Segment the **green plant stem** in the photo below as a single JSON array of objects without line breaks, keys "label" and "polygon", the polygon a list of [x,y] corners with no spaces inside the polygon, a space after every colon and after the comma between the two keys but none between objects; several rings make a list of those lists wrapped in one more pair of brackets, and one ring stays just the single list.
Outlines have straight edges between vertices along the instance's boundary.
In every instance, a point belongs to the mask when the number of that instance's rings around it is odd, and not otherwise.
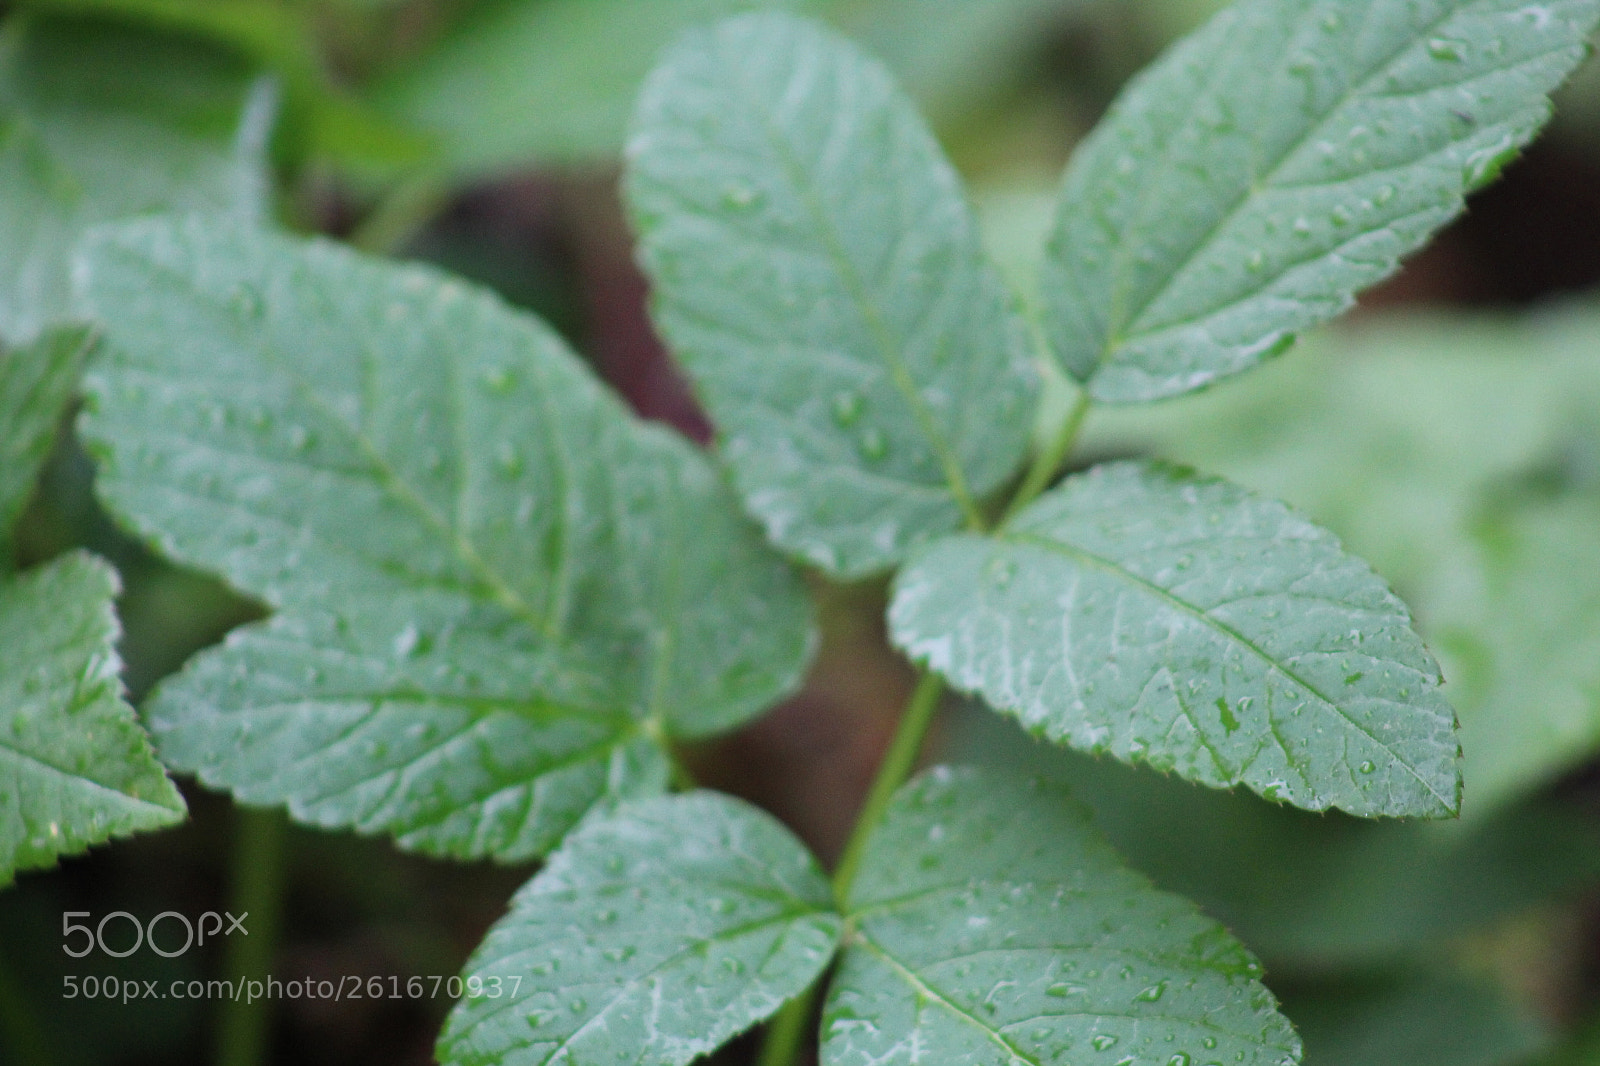
[{"label": "green plant stem", "polygon": [[809,1022],[813,1013],[817,992],[820,986],[820,981],[813,983],[804,993],[785,1004],[768,1025],[756,1066],[791,1066],[798,1055]]},{"label": "green plant stem", "polygon": [[7,967],[4,958],[0,956],[0,1051],[6,1062],[12,1062],[19,1066],[51,1066],[55,1061],[51,1051],[51,1045],[16,977]]},{"label": "green plant stem", "polygon": [[[276,947],[284,877],[284,820],[277,811],[236,808],[230,912],[243,916],[248,936],[234,935],[228,939],[225,970],[232,981],[266,980]],[[260,1066],[267,1061],[271,1001],[264,999],[252,1003],[230,998],[223,1003],[219,1020],[215,1062],[220,1066]]]},{"label": "green plant stem", "polygon": [[[840,908],[844,909],[869,838],[879,825],[895,792],[907,780],[914,766],[945,689],[943,679],[931,672],[922,671],[871,786],[833,876],[833,892]],[[1082,392],[1050,445],[1038,453],[998,524],[1001,528],[1047,488],[1078,440],[1091,404],[1087,392]],[[786,1004],[768,1024],[757,1066],[789,1066],[795,1059],[814,1008],[817,984]]]},{"label": "green plant stem", "polygon": [[[909,699],[833,875],[832,887],[842,910],[863,856],[864,846],[880,822],[894,793],[909,778],[944,691],[944,681],[936,675],[923,671]],[[813,1011],[818,985],[814,985],[804,993],[785,1004],[767,1027],[757,1066],[790,1066],[796,1057]]]},{"label": "green plant stem", "polygon": [[350,236],[349,243],[360,250],[376,255],[393,255],[402,249],[444,206],[451,190],[444,175],[429,169],[399,183],[370,211]]},{"label": "green plant stem", "polygon": [[858,870],[867,841],[881,820],[894,793],[909,777],[944,690],[944,680],[932,672],[922,672],[899,723],[895,734],[879,768],[833,876],[834,895],[842,908]]},{"label": "green plant stem", "polygon": [[1010,521],[1047,488],[1071,452],[1080,434],[1091,405],[1089,394],[1085,389],[1079,393],[1076,403],[1053,440],[1038,453],[996,527],[1004,528]]}]

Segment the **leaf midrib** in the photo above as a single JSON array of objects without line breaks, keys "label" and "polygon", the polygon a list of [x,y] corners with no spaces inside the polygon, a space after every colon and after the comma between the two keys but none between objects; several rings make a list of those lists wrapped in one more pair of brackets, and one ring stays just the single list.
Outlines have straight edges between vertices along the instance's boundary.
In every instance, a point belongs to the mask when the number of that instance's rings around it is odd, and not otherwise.
[{"label": "leaf midrib", "polygon": [[[319,396],[313,386],[261,336],[236,328],[229,330],[240,347],[255,353],[285,377],[295,394],[331,425],[348,437],[370,464],[378,485],[443,539],[460,562],[478,579],[497,602],[540,634],[555,638],[534,609],[482,559],[471,542],[442,517],[398,474],[360,426],[353,426]],[[141,253],[138,249],[123,245],[118,249],[133,256],[143,270],[162,275],[211,306],[230,327],[240,326],[221,296],[197,285],[189,275]],[[146,369],[160,377],[172,376],[158,365]]]},{"label": "leaf midrib", "polygon": [[[907,404],[925,439],[934,451],[945,476],[946,485],[968,526],[978,530],[985,525],[958,461],[934,417],[921,398],[915,382],[898,353],[895,342],[829,220],[816,189],[779,128],[765,110],[751,106],[769,146],[801,202],[847,292],[868,329],[879,356],[889,372],[891,382]],[[754,88],[744,83],[742,64],[728,64],[739,78],[740,98],[753,101],[760,97]]]},{"label": "leaf midrib", "polygon": [[[1415,47],[1418,41],[1432,34],[1468,8],[1450,9],[1386,55],[1348,91],[1342,94],[1308,127],[1302,136],[1288,143],[1276,158],[1266,162],[1266,170],[1243,188],[1237,198],[1220,213],[1212,226],[1174,263],[1173,268],[1152,293],[1137,306],[1117,316],[1125,323],[1108,334],[1096,365],[1104,366],[1117,351],[1143,335],[1137,332],[1138,321],[1172,286],[1183,272],[1252,201],[1255,196],[1273,183],[1273,178],[1349,104],[1367,94],[1373,83],[1386,74],[1401,57]],[[1309,5],[1288,39],[1296,39],[1304,29],[1306,18],[1318,12]],[[1162,164],[1170,166],[1172,140],[1168,139],[1161,157]],[[1120,278],[1113,286],[1121,287],[1126,278]],[[1126,256],[1119,263],[1125,271]]]},{"label": "leaf midrib", "polygon": [[865,950],[883,962],[922,999],[940,1005],[956,1017],[970,1024],[1017,1061],[1034,1066],[1046,1066],[1042,1060],[1028,1054],[1005,1035],[962,1007],[928,984],[916,973],[901,963],[893,954],[873,940],[868,934],[857,929],[850,945]]},{"label": "leaf midrib", "polygon": [[1397,751],[1351,717],[1331,698],[1284,663],[1280,662],[1243,633],[1200,608],[1181,599],[1168,590],[1130,571],[1117,562],[1078,546],[1036,533],[1010,531],[997,535],[1000,540],[1049,552],[1099,570],[1134,587],[1157,599],[1164,605],[1201,623],[1254,655],[1270,669],[1287,678],[1333,712],[1334,716],[1386,752],[1447,810],[1455,810],[1455,804],[1441,795],[1416,767]]},{"label": "leaf midrib", "polygon": [[[822,910],[797,900],[802,906],[723,930],[703,940],[691,940],[653,965],[649,969],[630,977],[594,1014],[566,1036],[539,1062],[537,1066],[547,1066],[558,1055],[565,1051],[584,1033],[620,1003],[624,998],[662,970],[706,949],[706,945],[738,939],[771,926],[791,925],[810,917],[837,917],[833,912]],[[481,1026],[503,1013],[520,1005],[528,996],[505,1003],[474,1020],[472,1028]],[[490,966],[502,965],[510,958],[528,953],[536,948],[517,948],[497,957]],[[478,966],[477,973],[487,968]]]}]

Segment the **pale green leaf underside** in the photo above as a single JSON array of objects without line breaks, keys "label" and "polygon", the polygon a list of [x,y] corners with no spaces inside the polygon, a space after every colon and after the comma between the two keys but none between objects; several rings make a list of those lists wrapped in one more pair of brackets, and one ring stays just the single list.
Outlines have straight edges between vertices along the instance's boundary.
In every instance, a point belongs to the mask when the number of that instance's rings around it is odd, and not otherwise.
[{"label": "pale green leaf underside", "polygon": [[9,540],[15,524],[33,492],[35,481],[52,445],[67,402],[78,385],[90,338],[83,330],[57,330],[43,336],[31,344],[8,350],[0,347],[0,573],[8,566]]},{"label": "pale green leaf underside", "polygon": [[81,259],[87,300],[105,323],[106,357],[89,373],[84,434],[102,458],[99,487],[109,505],[171,557],[216,573],[278,610],[271,620],[241,631],[161,688],[146,713],[165,759],[251,802],[280,803],[315,823],[386,831],[426,851],[518,858],[543,852],[598,798],[660,789],[664,776],[659,736],[715,733],[755,715],[796,684],[812,643],[809,606],[796,576],[766,549],[706,460],[680,437],[633,420],[546,328],[487,295],[424,268],[377,263],[325,242],[302,242],[201,218],[132,224],[97,234]]},{"label": "pale green leaf underside", "polygon": [[792,17],[765,13],[732,19],[682,39],[645,84],[628,149],[627,195],[640,239],[640,258],[653,283],[655,320],[694,381],[720,431],[723,448],[748,507],[779,546],[836,575],[855,577],[890,568],[914,545],[975,517],[975,503],[1014,471],[1026,448],[1031,382],[1026,335],[995,272],[987,263],[958,179],[917,113],[881,65],[827,32]]},{"label": "pale green leaf underside", "polygon": [[266,144],[274,108],[271,84],[253,79],[242,66],[210,50],[156,35],[84,23],[15,19],[0,32],[0,335],[12,342],[24,342],[71,313],[69,263],[74,245],[89,226],[128,216],[175,210],[207,210],[258,218],[265,214],[267,195]]},{"label": "pale green leaf underside", "polygon": [[9,883],[17,871],[52,865],[59,856],[76,854],[113,837],[175,824],[183,819],[186,805],[154,756],[132,708],[123,700],[115,643],[119,633],[112,608],[118,580],[108,566],[93,557],[74,554],[29,572],[0,580],[0,884]]},{"label": "pale green leaf underside", "polygon": [[822,1029],[824,1066],[904,1066],[931,1061],[987,1066],[1089,1062],[1150,1066],[1214,1063],[1289,1066],[1299,1060],[1300,1043],[1259,980],[1260,967],[1237,941],[1182,898],[1158,891],[1122,863],[1091,825],[1088,811],[1073,802],[1059,786],[1025,782],[1003,772],[937,768],[903,788],[873,837],[849,901],[853,927],[827,1000]]},{"label": "pale green leaf underside", "polygon": [[631,803],[578,829],[515,899],[510,914],[495,926],[467,964],[465,973],[505,992],[500,998],[467,999],[454,1009],[439,1040],[438,1056],[446,1066],[537,1066],[547,1063],[683,1066],[770,1015],[813,981],[834,955],[842,925],[827,880],[801,844],[770,816],[736,799],[708,792]]},{"label": "pale green leaf underside", "polygon": [[1134,82],[1069,166],[1043,268],[1046,330],[1060,360],[1102,402],[1140,402],[1185,392],[1250,367],[1290,342],[1295,333],[1338,314],[1461,209],[1463,195],[1491,179],[1550,113],[1547,95],[1578,64],[1600,15],[1600,0],[1373,0],[1247,0],[1228,9]]},{"label": "pale green leaf underside", "polygon": [[1051,740],[1153,766],[1214,787],[1243,784],[1270,798],[1315,810],[1336,807],[1360,815],[1448,816],[1459,810],[1459,750],[1453,712],[1440,693],[1438,667],[1411,628],[1408,611],[1366,564],[1344,552],[1335,537],[1276,502],[1229,484],[1158,464],[1116,463],[1074,477],[1033,504],[996,537],[952,537],[923,552],[897,578],[889,617],[894,641],[911,656]]}]

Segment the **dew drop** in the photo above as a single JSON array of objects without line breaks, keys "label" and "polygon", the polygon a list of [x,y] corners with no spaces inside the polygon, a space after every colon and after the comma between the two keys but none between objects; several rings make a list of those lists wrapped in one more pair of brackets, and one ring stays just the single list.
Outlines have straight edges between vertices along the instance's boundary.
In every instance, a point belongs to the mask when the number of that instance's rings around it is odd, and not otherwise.
[{"label": "dew drop", "polygon": [[306,450],[310,445],[313,439],[311,432],[303,426],[293,425],[287,429],[287,439],[290,446],[294,451],[301,452]]},{"label": "dew drop", "polygon": [[1208,1036],[1202,1039],[1202,1043],[1203,1047],[1208,1050],[1215,1049],[1217,1045],[1217,1040],[1213,1037]]},{"label": "dew drop", "polygon": [[1464,42],[1447,38],[1434,38],[1429,40],[1427,47],[1430,56],[1436,60],[1446,62],[1462,62],[1466,56],[1467,47]]},{"label": "dew drop", "polygon": [[236,311],[245,318],[256,319],[263,317],[265,309],[264,303],[258,292],[251,286],[241,284],[235,288],[232,294],[232,302]]},{"label": "dew drop", "polygon": [[514,378],[510,370],[504,367],[495,367],[483,372],[482,381],[485,388],[491,392],[503,395],[510,391],[514,383]]},{"label": "dew drop", "polygon": [[569,1010],[575,1014],[580,1014],[586,1009],[587,1005],[586,1001],[581,998],[575,998],[569,1004]]},{"label": "dew drop", "polygon": [[424,643],[422,635],[417,627],[413,624],[408,624],[395,637],[393,643],[393,650],[396,658],[407,659],[412,658],[421,653]]},{"label": "dew drop", "polygon": [[756,206],[762,197],[759,191],[750,186],[741,184],[730,186],[723,192],[723,202],[726,207],[736,210],[748,210]]},{"label": "dew drop", "polygon": [[987,569],[989,578],[997,587],[1002,588],[1008,586],[1015,577],[1016,567],[1012,561],[1003,557],[996,557],[989,562]]},{"label": "dew drop", "polygon": [[1167,983],[1163,981],[1145,988],[1134,997],[1137,1002],[1155,1002],[1160,1000],[1166,991]]},{"label": "dew drop", "polygon": [[1370,774],[1374,772],[1376,768],[1374,763],[1369,760],[1359,764],[1358,771],[1362,774]]},{"label": "dew drop", "polygon": [[522,458],[514,445],[508,441],[502,441],[498,447],[496,455],[497,463],[502,473],[508,477],[515,477],[520,474],[523,468]]},{"label": "dew drop", "polygon": [[1116,1045],[1119,1039],[1116,1035],[1108,1034],[1101,1034],[1093,1038],[1090,1045],[1097,1051],[1105,1051],[1110,1049]]},{"label": "dew drop", "polygon": [[1071,996],[1087,994],[1088,990],[1085,986],[1068,983],[1056,983],[1046,987],[1046,995],[1056,998],[1067,998]]},{"label": "dew drop", "polygon": [[1190,1056],[1183,1052],[1178,1052],[1169,1058],[1166,1066],[1191,1066],[1192,1061]]},{"label": "dew drop", "polygon": [[860,451],[864,458],[875,461],[884,459],[888,452],[888,440],[880,429],[870,428],[862,433],[859,443]]},{"label": "dew drop", "polygon": [[1247,260],[1247,267],[1253,273],[1261,273],[1265,267],[1265,257],[1263,252],[1259,250],[1254,250],[1250,254]]},{"label": "dew drop", "polygon": [[852,391],[845,391],[837,394],[832,401],[831,410],[833,419],[839,426],[844,427],[852,425],[859,419],[864,407],[864,400],[860,394]]}]

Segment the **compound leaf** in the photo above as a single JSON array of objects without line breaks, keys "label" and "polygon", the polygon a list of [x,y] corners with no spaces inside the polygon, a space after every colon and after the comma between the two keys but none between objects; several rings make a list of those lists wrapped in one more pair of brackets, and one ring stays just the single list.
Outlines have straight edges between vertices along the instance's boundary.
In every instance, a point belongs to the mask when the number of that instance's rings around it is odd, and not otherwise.
[{"label": "compound leaf", "polygon": [[1311,809],[1335,807],[1360,815],[1450,816],[1460,808],[1459,750],[1453,712],[1439,692],[1438,667],[1410,626],[1409,613],[1366,564],[1344,552],[1335,537],[1273,500],[1253,495],[1226,482],[1155,464],[1115,463],[1074,477],[1033,504],[996,537],[949,537],[920,554],[897,578],[889,617],[894,641],[914,658],[1056,742],[1150,764],[1204,784],[1226,787],[1242,783],[1270,798]]},{"label": "compound leaf", "polygon": [[1585,56],[1585,41],[1600,19],[1600,0],[1383,0],[1355,6],[1339,0],[1247,0],[1226,10],[1136,81],[1070,164],[1043,268],[1047,332],[1062,363],[1102,402],[1142,402],[1189,391],[1249,367],[1292,342],[1294,333],[1335,316],[1461,210],[1464,195],[1492,178],[1549,117],[1548,95]]},{"label": "compound leaf", "polygon": [[58,423],[80,377],[89,344],[89,336],[82,330],[64,329],[50,332],[28,345],[10,350],[0,350],[0,572],[9,565],[7,545],[15,524],[32,493],[39,472],[53,444]]},{"label": "compound leaf", "polygon": [[99,487],[109,506],[171,557],[219,574],[277,611],[268,621],[239,632],[160,689],[146,712],[164,759],[254,803],[286,803],[304,821],[394,833],[402,844],[440,853],[521,858],[546,851],[597,799],[663,787],[663,735],[699,736],[745,721],[795,685],[812,646],[809,606],[797,577],[765,548],[701,453],[667,431],[635,422],[542,324],[427,268],[379,264],[326,242],[299,242],[208,218],[131,223],[93,236],[82,261],[86,300],[105,322],[106,356],[88,376],[84,434],[102,458]]},{"label": "compound leaf", "polygon": [[1299,1060],[1300,1043],[1259,980],[1260,968],[1241,945],[1184,899],[1158,891],[1121,862],[1090,824],[1090,815],[1061,789],[995,771],[935,769],[902,789],[872,839],[846,908],[852,927],[823,1017],[823,1066],[920,1062],[927,1049],[937,1049],[939,1060],[989,1066],[1092,1060],[1148,1066],[1219,1062],[1263,1066],[1290,1066]]},{"label": "compound leaf", "polygon": [[723,447],[748,507],[778,545],[836,575],[855,577],[887,569],[921,540],[977,519],[977,501],[1012,473],[1026,449],[1031,382],[1026,333],[982,247],[956,175],[914,109],[881,65],[819,28],[787,15],[740,16],[683,38],[651,76],[643,90],[628,151],[627,193],[640,238],[641,260],[655,287],[655,320],[694,379],[722,435]]},{"label": "compound leaf", "polygon": [[439,1059],[448,1066],[526,1066],[554,1062],[684,1066],[770,1014],[809,985],[834,955],[841,929],[829,884],[805,848],[771,817],[739,800],[708,792],[630,803],[577,829],[526,887],[467,964],[468,998],[455,1008],[439,1041]]},{"label": "compound leaf", "polygon": [[116,575],[106,564],[86,555],[74,554],[20,575],[0,579],[0,884],[10,883],[17,871],[52,865],[58,856],[76,854],[113,837],[175,824],[186,815],[183,800],[156,760],[130,706],[123,700],[116,643],[119,632],[112,606],[118,587]]},{"label": "compound leaf", "polygon": [[256,219],[264,215],[268,188],[265,155],[275,105],[271,83],[254,79],[242,64],[204,47],[150,33],[66,20],[14,18],[0,34],[0,336],[13,343],[26,342],[71,313],[69,260],[76,241],[90,226],[127,216],[175,210],[220,211]]}]

